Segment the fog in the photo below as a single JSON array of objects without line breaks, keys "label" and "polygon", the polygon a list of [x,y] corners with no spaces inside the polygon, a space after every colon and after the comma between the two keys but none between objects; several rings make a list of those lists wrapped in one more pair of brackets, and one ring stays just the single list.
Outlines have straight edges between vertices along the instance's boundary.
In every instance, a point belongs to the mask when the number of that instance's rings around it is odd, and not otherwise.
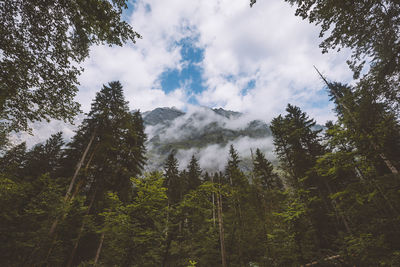
[{"label": "fog", "polygon": [[268,137],[260,139],[245,137],[241,137],[230,142],[224,146],[217,144],[213,144],[203,148],[193,148],[186,150],[177,150],[176,157],[180,163],[179,168],[182,169],[186,168],[193,154],[198,160],[201,168],[207,171],[223,171],[227,163],[229,156],[229,150],[231,143],[237,151],[242,162],[240,165],[241,168],[247,170],[249,161],[251,158],[251,150],[254,153],[257,148],[266,153],[266,157],[270,160],[274,161],[275,157],[272,152],[273,146],[272,137]]},{"label": "fog", "polygon": [[[194,106],[190,106],[185,114],[171,121],[167,121],[161,124],[146,127],[146,133],[148,136],[147,148],[149,152],[149,160],[147,168],[149,170],[159,169],[163,164],[166,158],[167,154],[161,155],[156,150],[161,146],[167,144],[175,144],[181,142],[187,143],[190,148],[184,149],[176,149],[175,155],[179,162],[179,169],[185,169],[189,163],[193,154],[197,158],[202,169],[209,171],[221,171],[225,168],[228,158],[230,145],[233,144],[239,155],[242,160],[241,168],[248,169],[251,164],[251,150],[258,148],[265,153],[267,158],[273,161],[275,160],[273,153],[273,142],[271,136],[263,136],[256,138],[252,138],[248,136],[240,136],[231,140],[226,143],[206,143],[199,147],[190,147],[190,143],[197,137],[201,138],[215,131],[223,131],[227,130],[235,131],[246,129],[253,118],[243,114],[237,114],[228,112],[225,114],[234,114],[225,118],[209,108]],[[227,135],[232,132],[227,131]]]},{"label": "fog", "polygon": [[[148,125],[144,128],[149,140],[146,143],[148,162],[144,171],[161,170],[165,160],[170,151],[159,153],[160,146],[182,142],[187,146],[184,149],[180,148],[175,150],[176,156],[179,162],[179,170],[186,169],[193,154],[197,158],[202,169],[209,171],[223,171],[227,163],[230,145],[233,144],[238,153],[241,160],[241,168],[247,170],[251,165],[251,150],[255,151],[258,148],[265,153],[268,159],[275,162],[275,157],[273,153],[273,142],[271,136],[261,136],[256,138],[252,138],[248,136],[241,136],[237,137],[224,135],[231,134],[244,129],[248,126],[249,122],[254,119],[245,114],[241,114],[228,111],[223,111],[228,117],[223,116],[209,108],[196,106],[189,106],[185,114],[171,121],[164,121],[156,125]],[[27,132],[22,132],[11,135],[11,140],[14,144],[18,144],[24,141],[27,143],[28,148],[36,144],[41,143],[48,139],[51,135],[61,131],[66,142],[68,142],[74,135],[77,128],[84,118],[84,114],[80,114],[75,120],[74,124],[54,120],[50,122],[37,122],[31,125],[32,129],[32,136]],[[208,134],[213,131],[222,133],[229,141],[217,143],[204,142],[200,147],[196,147],[195,144],[191,147],[191,143],[193,139],[199,140]]]}]

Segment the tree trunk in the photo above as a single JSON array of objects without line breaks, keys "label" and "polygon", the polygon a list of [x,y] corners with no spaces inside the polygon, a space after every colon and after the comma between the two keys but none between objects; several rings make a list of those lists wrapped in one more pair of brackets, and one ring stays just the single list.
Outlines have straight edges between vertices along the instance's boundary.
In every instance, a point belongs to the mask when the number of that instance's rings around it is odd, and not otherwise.
[{"label": "tree trunk", "polygon": [[168,235],[167,237],[166,244],[167,242],[166,247],[163,259],[162,266],[163,267],[165,267],[167,263],[169,254],[170,247],[171,245],[172,239],[171,235]]},{"label": "tree trunk", "polygon": [[[83,231],[85,227],[85,221],[83,221],[81,227],[76,241],[73,249],[70,256],[67,266],[68,267],[72,266],[73,260],[75,256],[79,243],[81,237],[83,233]],[[90,212],[92,206],[94,202],[96,194],[96,188],[95,190],[92,197],[89,205],[85,215],[88,215]]]},{"label": "tree trunk", "polygon": [[94,130],[87,146],[82,156],[75,169],[75,171],[71,181],[69,185],[68,189],[64,198],[64,201],[67,201],[71,193],[77,177],[81,167],[91,146],[96,134],[96,130]]},{"label": "tree trunk", "polygon": [[[85,159],[88,152],[95,137],[96,131],[96,129],[93,133],[89,142],[85,149],[85,150],[80,160],[77,165],[73,176],[65,196],[64,198],[64,202],[67,202],[71,193],[77,177],[81,167]],[[49,236],[52,236],[54,233],[59,221],[61,220],[60,216],[56,218],[51,227],[49,232]],[[64,213],[62,217],[66,215]]]},{"label": "tree trunk", "polygon": [[221,195],[220,192],[217,196],[217,211],[219,227],[220,242],[221,250],[221,257],[222,265],[223,267],[227,267],[226,258],[225,246],[224,241],[224,231],[222,213],[222,202]]},{"label": "tree trunk", "polygon": [[[212,212],[213,224],[214,228],[216,224],[215,211],[215,199],[214,192],[212,192]],[[211,180],[211,181],[213,184],[214,186],[214,178],[212,175]]]},{"label": "tree trunk", "polygon": [[104,231],[101,236],[100,242],[98,247],[94,261],[94,266],[96,266],[99,259],[103,243],[105,235]]}]

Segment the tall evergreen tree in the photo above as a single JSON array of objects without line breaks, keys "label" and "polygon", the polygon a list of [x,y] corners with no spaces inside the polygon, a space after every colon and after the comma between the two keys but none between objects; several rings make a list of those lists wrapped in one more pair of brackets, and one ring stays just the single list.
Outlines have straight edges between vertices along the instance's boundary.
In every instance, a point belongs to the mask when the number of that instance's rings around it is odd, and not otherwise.
[{"label": "tall evergreen tree", "polygon": [[146,139],[144,132],[143,122],[139,112],[133,114],[129,113],[128,102],[124,100],[122,85],[118,82],[110,82],[108,86],[104,85],[100,92],[98,92],[86,119],[83,122],[72,142],[69,146],[68,154],[77,162],[93,136],[94,138],[93,142],[84,161],[87,166],[88,173],[86,179],[93,187],[96,186],[101,190],[110,190],[118,193],[120,197],[123,201],[127,201],[131,192],[131,188],[130,177],[136,176],[140,174],[145,162],[145,150],[144,143]]},{"label": "tall evergreen tree", "polygon": [[[87,117],[79,128],[66,153],[66,162],[78,163],[75,168],[74,175],[70,170],[69,174],[73,176],[67,194],[68,200],[81,191],[86,197],[87,215],[100,213],[107,207],[104,199],[109,192],[116,193],[121,201],[125,203],[132,199],[133,188],[130,178],[140,174],[145,162],[145,137],[142,119],[139,112],[130,114],[128,104],[124,99],[122,87],[119,82],[110,82],[97,93]],[[85,232],[85,222],[82,222],[74,248],[69,258],[69,266],[77,261],[89,260],[93,251],[101,249],[103,234],[99,240],[97,234],[92,231]],[[80,238],[84,241],[82,245],[78,245]],[[79,249],[81,247],[88,247],[88,251]],[[101,218],[97,218],[99,224],[101,228]]]},{"label": "tall evergreen tree", "polygon": [[[283,168],[287,172],[288,184],[293,188],[296,195],[293,199],[296,201],[300,200],[305,207],[304,217],[294,221],[294,227],[298,227],[296,240],[299,248],[300,261],[304,261],[307,257],[304,248],[306,240],[316,246],[314,257],[323,256],[323,250],[332,248],[332,241],[329,236],[335,235],[335,224],[328,215],[332,209],[331,201],[328,198],[328,192],[329,184],[313,169],[319,157],[325,153],[325,149],[320,143],[320,135],[321,130],[312,130],[316,123],[313,119],[309,119],[308,116],[297,107],[289,104],[286,110],[287,114],[283,117],[280,115],[272,120],[271,128],[274,138],[275,150],[277,153]],[[314,232],[307,236],[306,235],[305,227],[310,227]]]},{"label": "tall evergreen tree", "polygon": [[260,185],[261,185],[264,190],[281,189],[283,188],[282,182],[278,175],[273,172],[273,167],[271,162],[266,159],[264,154],[257,147],[256,151],[256,155],[253,162],[254,168],[253,170],[255,178]]},{"label": "tall evergreen tree", "polygon": [[319,142],[320,140],[319,134],[322,130],[312,130],[316,123],[313,119],[309,119],[307,115],[297,107],[289,104],[286,109],[287,113],[284,118],[280,115],[272,120],[271,125],[271,129],[274,139],[275,150],[281,162],[282,166],[289,174],[289,181],[290,185],[297,187],[306,174],[309,169],[313,167],[318,156],[322,155],[324,151]]},{"label": "tall evergreen tree", "polygon": [[168,156],[165,163],[164,168],[165,181],[165,185],[167,189],[167,194],[169,202],[172,205],[177,203],[182,199],[183,191],[183,187],[184,183],[179,174],[178,166],[178,162],[174,155],[174,152],[171,152]]},{"label": "tall evergreen tree", "polygon": [[200,180],[201,174],[201,170],[198,161],[194,155],[193,154],[190,162],[187,168],[188,189],[189,190],[193,190],[197,188],[201,183],[201,178]]}]

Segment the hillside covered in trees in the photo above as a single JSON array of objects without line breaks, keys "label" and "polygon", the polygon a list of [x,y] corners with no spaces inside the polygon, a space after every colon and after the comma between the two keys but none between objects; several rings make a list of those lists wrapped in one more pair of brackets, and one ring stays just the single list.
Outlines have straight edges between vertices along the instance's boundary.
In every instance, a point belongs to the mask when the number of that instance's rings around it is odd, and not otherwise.
[{"label": "hillside covered in trees", "polygon": [[[400,5],[395,1],[336,1],[286,0],[297,8],[296,15],[322,26],[321,36],[329,34],[320,46],[326,52],[341,47],[351,48],[354,53],[349,64],[354,73],[354,82],[348,84],[332,81],[319,73],[334,106],[335,120],[326,122],[323,131],[316,126],[316,121],[296,105],[287,104],[285,112],[273,118],[269,126],[278,163],[273,165],[259,148],[251,152],[251,170],[239,168],[242,157],[231,139],[229,153],[217,155],[226,159],[223,170],[203,170],[195,153],[187,166],[180,166],[174,146],[163,147],[168,155],[157,171],[145,172],[147,138],[141,111],[131,112],[120,81],[112,81],[102,86],[92,101],[90,110],[70,141],[66,142],[61,133],[54,134],[45,142],[28,149],[25,143],[14,145],[8,141],[9,134],[29,127],[28,122],[43,119],[72,119],[78,107],[72,100],[77,88],[77,76],[80,72],[72,62],[78,63],[88,56],[90,44],[101,42],[120,45],[139,36],[120,16],[126,1],[98,1],[45,2],[39,1],[7,1],[1,5],[2,27],[2,79],[0,105],[0,266],[273,266],[400,266],[400,182],[399,45]],[[370,59],[368,71],[361,68]],[[258,3],[252,0],[251,5],[254,10]],[[147,123],[157,120],[157,113]],[[175,116],[184,116],[175,110]],[[165,134],[159,129],[159,137]]]}]

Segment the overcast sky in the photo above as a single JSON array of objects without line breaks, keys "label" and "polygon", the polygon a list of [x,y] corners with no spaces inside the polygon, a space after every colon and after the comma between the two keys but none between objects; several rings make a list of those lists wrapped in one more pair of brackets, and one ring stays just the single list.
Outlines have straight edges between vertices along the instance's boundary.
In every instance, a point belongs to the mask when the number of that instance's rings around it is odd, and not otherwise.
[{"label": "overcast sky", "polygon": [[295,9],[282,0],[260,0],[250,9],[248,0],[139,0],[130,2],[129,8],[124,15],[126,19],[143,38],[137,40],[136,44],[128,44],[123,47],[110,47],[106,46],[92,47],[90,57],[84,64],[85,71],[80,78],[80,91],[77,98],[85,112],[89,110],[91,101],[103,84],[113,80],[120,80],[124,87],[125,95],[130,104],[130,108],[145,111],[158,107],[173,106],[185,110],[190,105],[217,107],[248,113],[255,117],[269,122],[274,116],[283,112],[288,102],[297,105],[321,123],[333,118],[332,105],[320,79],[313,68],[315,64],[329,79],[344,82],[350,81],[352,74],[345,63],[349,52],[332,52],[322,55],[319,45],[319,28],[294,16]]}]

